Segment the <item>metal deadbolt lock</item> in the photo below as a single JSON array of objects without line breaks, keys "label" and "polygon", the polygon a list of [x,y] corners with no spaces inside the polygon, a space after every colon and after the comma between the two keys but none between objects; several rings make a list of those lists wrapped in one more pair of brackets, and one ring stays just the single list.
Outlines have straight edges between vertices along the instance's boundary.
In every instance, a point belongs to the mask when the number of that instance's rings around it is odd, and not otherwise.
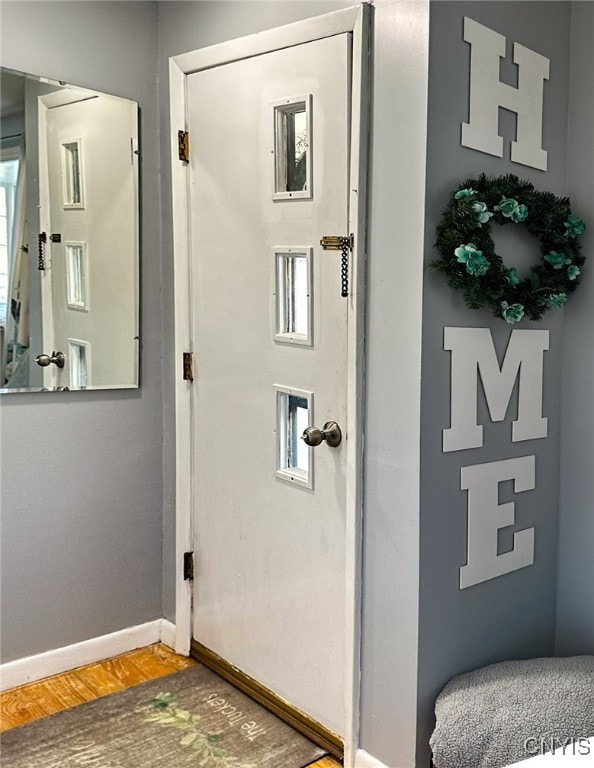
[{"label": "metal deadbolt lock", "polygon": [[329,447],[337,448],[341,443],[342,439],[342,432],[337,422],[330,421],[325,423],[322,429],[313,426],[305,429],[302,435],[302,438],[306,445],[314,447],[320,445],[324,440]]},{"label": "metal deadbolt lock", "polygon": [[57,352],[52,352],[51,356],[47,354],[41,354],[36,357],[35,361],[38,365],[42,367],[46,367],[52,364],[56,365],[60,369],[64,367],[65,363],[65,356],[63,352],[59,351]]}]

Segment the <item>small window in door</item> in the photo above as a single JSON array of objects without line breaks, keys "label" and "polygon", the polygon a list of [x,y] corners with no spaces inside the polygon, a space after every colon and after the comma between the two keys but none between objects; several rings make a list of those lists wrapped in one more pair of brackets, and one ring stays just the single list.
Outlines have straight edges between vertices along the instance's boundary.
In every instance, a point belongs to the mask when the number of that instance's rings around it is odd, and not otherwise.
[{"label": "small window in door", "polygon": [[312,324],[312,247],[279,247],[274,248],[275,270],[275,284],[274,288],[275,308],[275,330],[274,339],[279,342],[311,346],[313,342]]},{"label": "small window in door", "polygon": [[312,198],[311,115],[312,96],[309,94],[304,96],[281,100],[273,103],[274,125],[274,173],[273,200],[279,200]]},{"label": "small window in door", "polygon": [[84,311],[88,311],[88,275],[87,244],[84,242],[66,242],[64,245],[65,249],[67,290],[67,304],[69,308]]},{"label": "small window in door", "polygon": [[62,143],[62,166],[63,194],[64,198],[63,207],[66,209],[84,209],[84,189],[82,163],[82,139],[74,139],[69,141]]},{"label": "small window in door", "polygon": [[68,339],[68,348],[69,370],[70,371],[69,382],[70,389],[83,389],[89,386],[89,378],[88,374],[90,359],[90,343],[88,342],[75,339]]},{"label": "small window in door", "polygon": [[277,438],[277,461],[276,476],[282,480],[309,488],[313,488],[313,476],[312,449],[304,443],[301,437],[305,429],[313,423],[313,393],[275,385],[276,394],[277,426],[276,430]]}]

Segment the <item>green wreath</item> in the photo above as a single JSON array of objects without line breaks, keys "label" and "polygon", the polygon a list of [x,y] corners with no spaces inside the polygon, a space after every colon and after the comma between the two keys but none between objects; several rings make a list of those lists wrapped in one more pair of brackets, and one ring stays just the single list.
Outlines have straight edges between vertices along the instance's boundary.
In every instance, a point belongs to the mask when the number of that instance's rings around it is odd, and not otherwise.
[{"label": "green wreath", "polygon": [[[441,256],[430,264],[434,270],[444,273],[451,288],[462,290],[466,305],[473,310],[488,306],[496,316],[513,325],[524,317],[537,321],[550,308],[563,306],[579,282],[579,276],[585,259],[577,239],[585,229],[584,221],[571,213],[570,199],[536,190],[532,184],[513,175],[491,178],[483,174],[477,179],[468,179],[453,193],[436,231],[436,246]],[[507,267],[496,252],[491,230],[492,222],[503,225],[520,223],[540,242],[541,262],[532,266],[528,278],[520,280],[514,267]]]}]

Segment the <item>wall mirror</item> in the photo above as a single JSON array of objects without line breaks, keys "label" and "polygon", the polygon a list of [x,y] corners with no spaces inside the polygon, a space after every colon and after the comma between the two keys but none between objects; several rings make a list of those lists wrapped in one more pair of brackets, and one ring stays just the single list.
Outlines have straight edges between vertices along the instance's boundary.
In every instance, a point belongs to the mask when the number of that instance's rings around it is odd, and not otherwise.
[{"label": "wall mirror", "polygon": [[0,68],[0,393],[138,387],[139,305],[138,104],[133,101],[19,72]]}]

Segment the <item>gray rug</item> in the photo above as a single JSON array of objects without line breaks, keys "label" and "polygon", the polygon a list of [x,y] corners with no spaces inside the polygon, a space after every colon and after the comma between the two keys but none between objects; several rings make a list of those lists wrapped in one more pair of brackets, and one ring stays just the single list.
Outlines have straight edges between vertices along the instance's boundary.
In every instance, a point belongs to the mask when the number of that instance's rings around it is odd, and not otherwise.
[{"label": "gray rug", "polygon": [[99,699],[3,733],[0,742],[1,768],[181,768],[187,766],[198,768],[304,768],[327,753],[302,736],[202,665],[197,666]]}]

